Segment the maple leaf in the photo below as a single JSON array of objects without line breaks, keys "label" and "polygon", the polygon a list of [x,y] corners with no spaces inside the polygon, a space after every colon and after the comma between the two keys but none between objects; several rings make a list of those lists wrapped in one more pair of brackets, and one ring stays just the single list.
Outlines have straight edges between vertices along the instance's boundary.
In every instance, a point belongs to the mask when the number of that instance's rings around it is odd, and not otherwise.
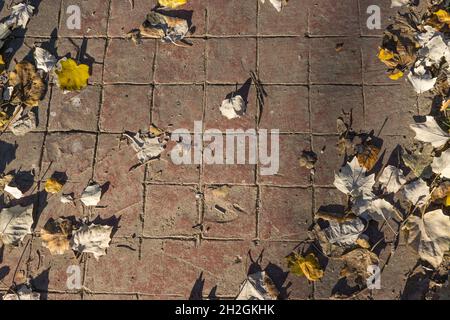
[{"label": "maple leaf", "polygon": [[76,61],[70,58],[64,58],[59,60],[56,66],[55,72],[57,76],[57,83],[59,87],[63,90],[71,91],[80,90],[86,87],[88,83],[89,75],[89,66],[82,64],[77,65]]},{"label": "maple leaf", "polygon": [[31,204],[30,206],[26,207],[17,206],[9,208],[3,208],[0,212],[0,238],[4,244],[8,244],[16,246],[23,240],[26,235],[31,234],[31,227],[33,223],[33,219],[32,215],[33,207]]},{"label": "maple leaf", "polygon": [[386,166],[382,173],[382,174],[379,179],[380,184],[385,188],[388,193],[396,193],[407,181],[403,174],[403,171],[391,165],[387,165],[389,166]]},{"label": "maple leaf", "polygon": [[438,148],[444,146],[450,138],[450,135],[443,131],[432,116],[426,116],[426,121],[423,123],[418,123],[410,125],[411,129],[415,131],[416,134],[415,139],[419,141],[424,142],[431,143],[433,147]]},{"label": "maple leaf", "polygon": [[13,97],[10,103],[14,105],[24,104],[25,106],[32,107],[38,106],[40,100],[44,93],[45,89],[45,85],[42,79],[36,72],[34,65],[27,61],[23,61],[15,65],[15,70],[9,73],[9,85],[14,87],[12,97]]},{"label": "maple leaf", "polygon": [[305,276],[308,280],[312,281],[316,281],[322,278],[324,273],[320,266],[319,262],[316,256],[312,253],[311,253],[304,257],[296,253],[292,253],[287,259],[288,267],[293,274],[300,276]]},{"label": "maple leaf", "polygon": [[431,165],[431,167],[434,173],[441,175],[446,178],[450,179],[450,148],[442,153],[440,157],[435,157]]},{"label": "maple leaf", "polygon": [[111,226],[99,225],[94,224],[88,225],[84,224],[81,228],[73,232],[72,243],[72,249],[81,253],[92,253],[95,259],[97,259],[101,256],[106,255],[106,250],[109,246],[112,228]]},{"label": "maple leaf", "polygon": [[330,226],[323,230],[323,231],[327,239],[330,243],[335,244],[341,246],[348,246],[354,244],[358,238],[362,233],[365,229],[365,225],[363,221],[359,218],[355,218],[348,221],[341,222],[329,221]]},{"label": "maple leaf", "polygon": [[421,259],[426,261],[436,268],[442,263],[444,253],[449,250],[450,244],[450,217],[443,214],[442,210],[438,209],[427,213],[422,218],[415,216],[410,216],[407,221],[403,229],[406,233],[408,244],[414,248],[418,253]]},{"label": "maple leaf", "polygon": [[354,157],[353,160],[340,169],[339,173],[335,174],[334,184],[338,190],[342,192],[355,198],[362,195],[367,195],[371,194],[372,188],[375,183],[374,174],[366,176],[366,170],[359,165],[357,157]]}]

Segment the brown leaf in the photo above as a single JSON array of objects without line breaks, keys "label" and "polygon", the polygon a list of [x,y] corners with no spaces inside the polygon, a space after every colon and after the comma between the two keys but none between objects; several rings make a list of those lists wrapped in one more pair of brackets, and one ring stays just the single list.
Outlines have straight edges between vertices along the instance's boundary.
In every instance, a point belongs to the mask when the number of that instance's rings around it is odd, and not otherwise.
[{"label": "brown leaf", "polygon": [[378,257],[372,252],[366,249],[362,248],[358,248],[343,255],[342,258],[344,262],[344,266],[339,275],[353,281],[357,284],[364,286],[366,285],[366,280],[370,275],[368,271],[368,266],[373,265],[378,265],[379,261]]},{"label": "brown leaf", "polygon": [[16,105],[22,104],[29,107],[33,107],[38,106],[40,100],[43,95],[45,90],[45,86],[43,81],[39,75],[36,72],[34,65],[27,61],[23,61],[15,65],[15,71],[10,72],[9,77],[9,85],[14,87],[14,90],[12,94],[11,104]]},{"label": "brown leaf", "polygon": [[372,144],[369,143],[367,144],[358,145],[358,151],[357,155],[358,163],[363,167],[369,171],[373,168],[377,161],[380,150],[380,149]]},{"label": "brown leaf", "polygon": [[59,218],[56,220],[50,219],[41,231],[42,245],[46,248],[48,248],[52,255],[60,255],[70,250],[70,239],[72,236],[72,232],[73,228],[72,223],[68,220],[63,218]]}]

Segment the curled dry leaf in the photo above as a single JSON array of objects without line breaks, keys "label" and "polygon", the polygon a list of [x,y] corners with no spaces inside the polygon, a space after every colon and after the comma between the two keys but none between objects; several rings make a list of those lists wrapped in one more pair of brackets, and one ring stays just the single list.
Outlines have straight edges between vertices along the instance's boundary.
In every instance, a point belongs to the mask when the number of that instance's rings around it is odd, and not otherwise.
[{"label": "curled dry leaf", "polygon": [[442,130],[437,123],[433,116],[426,116],[426,121],[423,123],[418,123],[410,125],[411,129],[415,131],[416,134],[415,139],[422,142],[430,143],[435,148],[439,148],[445,145],[450,138],[450,135]]},{"label": "curled dry leaf", "polygon": [[361,286],[365,286],[367,280],[371,274],[369,273],[368,268],[370,266],[379,264],[379,260],[377,256],[372,252],[366,249],[362,248],[358,248],[351,251],[343,255],[342,258],[344,265],[340,272],[340,276],[348,279],[352,281]]},{"label": "curled dry leaf", "polygon": [[24,239],[26,235],[31,234],[31,227],[33,223],[33,215],[32,217],[33,206],[31,205],[27,207],[16,206],[9,208],[3,208],[0,212],[0,238],[4,244],[18,246],[23,239]]},{"label": "curled dry leaf", "polygon": [[442,210],[438,209],[427,213],[422,218],[415,216],[410,216],[407,221],[403,229],[406,233],[407,243],[417,251],[421,259],[426,261],[436,268],[440,265],[443,259],[444,253],[448,251],[450,247],[450,217],[443,214]]},{"label": "curled dry leaf", "polygon": [[9,85],[14,87],[12,98],[10,102],[11,104],[16,105],[22,104],[28,107],[33,107],[38,106],[40,100],[43,95],[45,90],[45,86],[43,81],[39,75],[36,71],[34,65],[27,61],[23,61],[15,65],[15,70],[9,73]]},{"label": "curled dry leaf", "polygon": [[49,72],[54,68],[57,62],[57,61],[56,57],[51,54],[51,53],[44,49],[39,47],[36,47],[34,53],[34,61],[35,59],[37,69],[43,70],[43,71],[48,73]]},{"label": "curled dry leaf", "polygon": [[45,225],[40,234],[42,241],[42,245],[49,250],[52,255],[61,255],[70,250],[70,239],[72,236],[72,222],[64,218],[59,218],[56,220],[50,219]]},{"label": "curled dry leaf", "polygon": [[433,172],[445,178],[450,179],[450,149],[448,149],[441,154],[440,157],[435,157],[431,165]]},{"label": "curled dry leaf", "polygon": [[158,12],[153,11],[148,14],[145,22],[141,26],[139,30],[142,36],[155,37],[160,37],[163,41],[175,43],[176,42],[183,39],[187,34],[189,30],[189,26],[187,20],[179,18],[171,17],[165,15]]},{"label": "curled dry leaf", "polygon": [[90,225],[83,225],[80,229],[73,231],[72,245],[72,249],[81,253],[92,253],[95,259],[97,259],[101,256],[106,255],[106,250],[109,246],[111,239],[112,226],[109,226],[92,224]]},{"label": "curled dry leaf", "polygon": [[293,253],[287,257],[288,267],[293,274],[300,276],[304,276],[311,281],[315,281],[319,280],[323,277],[324,273],[320,266],[319,262],[316,256],[312,252],[305,257],[304,257],[296,253]]},{"label": "curled dry leaf", "polygon": [[26,26],[31,16],[33,15],[34,7],[25,3],[21,3],[12,7],[11,10],[12,10],[10,15],[6,21],[7,26],[12,26],[12,28],[23,27],[21,28],[26,28]]},{"label": "curled dry leaf", "polygon": [[15,199],[19,199],[23,197],[23,194],[21,190],[16,187],[11,186],[7,185],[4,187],[4,191],[9,194]]},{"label": "curled dry leaf", "polygon": [[62,90],[73,91],[80,90],[86,87],[88,83],[89,75],[89,66],[84,64],[79,64],[74,60],[70,58],[63,58],[56,63],[55,73],[57,77],[57,84]]},{"label": "curled dry leaf", "polygon": [[375,182],[374,178],[374,174],[366,176],[366,170],[359,165],[358,159],[354,156],[353,160],[340,169],[339,173],[335,174],[334,184],[338,190],[342,192],[355,198],[359,196],[368,195],[372,193],[372,188]]},{"label": "curled dry leaf", "polygon": [[314,152],[310,151],[303,151],[301,156],[299,160],[299,163],[300,167],[304,167],[307,169],[314,169],[315,164],[317,161],[317,156]]},{"label": "curled dry leaf", "polygon": [[377,161],[380,150],[380,149],[372,144],[368,143],[369,144],[363,144],[356,146],[357,154],[356,156],[358,160],[360,166],[364,167],[366,170],[370,171],[375,165]]},{"label": "curled dry leaf", "polygon": [[99,184],[93,183],[85,188],[80,198],[81,202],[86,206],[96,206],[100,201],[102,193],[101,187]]},{"label": "curled dry leaf", "polygon": [[272,280],[267,274],[266,272],[263,271],[248,275],[247,279],[246,279],[241,286],[239,294],[235,300],[276,300],[279,294],[279,292]]},{"label": "curled dry leaf", "polygon": [[55,194],[60,192],[62,189],[63,185],[54,178],[48,178],[45,183],[45,191],[51,194]]},{"label": "curled dry leaf", "polygon": [[230,120],[231,119],[237,118],[244,114],[246,109],[246,105],[244,100],[240,95],[236,95],[232,97],[233,98],[223,100],[223,101],[219,109],[223,116]]},{"label": "curled dry leaf", "polygon": [[389,166],[386,166],[382,173],[382,174],[379,179],[380,184],[384,187],[387,193],[396,193],[407,181],[404,175],[402,170],[391,165],[387,165]]},{"label": "curled dry leaf", "polygon": [[60,199],[61,203],[68,204],[74,203],[74,199],[72,195],[70,194],[64,194],[66,195],[62,194]]}]

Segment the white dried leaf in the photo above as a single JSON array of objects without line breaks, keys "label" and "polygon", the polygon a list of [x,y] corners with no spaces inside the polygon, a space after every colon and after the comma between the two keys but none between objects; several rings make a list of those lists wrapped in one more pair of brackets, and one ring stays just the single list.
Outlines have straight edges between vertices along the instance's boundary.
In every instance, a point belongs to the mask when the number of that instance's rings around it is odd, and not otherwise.
[{"label": "white dried leaf", "polygon": [[279,294],[279,293],[270,277],[268,276],[266,272],[263,271],[248,275],[248,277],[241,286],[240,291],[236,299],[237,300],[276,300]]},{"label": "white dried leaf", "polygon": [[111,235],[112,227],[110,226],[92,224],[90,225],[84,225],[78,230],[74,231],[72,239],[72,249],[81,253],[92,253],[95,259],[97,259],[101,256],[106,255],[106,250],[109,246],[111,239]]},{"label": "white dried leaf", "polygon": [[23,192],[22,194],[21,190],[16,187],[12,187],[12,186],[7,185],[4,187],[4,191],[11,195],[13,198],[18,199],[22,198],[23,196]]},{"label": "white dried leaf", "polygon": [[428,70],[426,70],[424,66],[420,65],[416,65],[411,71],[408,75],[408,79],[413,86],[416,92],[419,94],[426,92],[432,89],[434,86],[437,80],[437,78],[432,76],[431,72]]},{"label": "white dried leaf", "polygon": [[379,222],[386,221],[395,217],[401,218],[392,204],[383,199],[357,199],[354,204],[352,208],[353,213],[358,216],[368,220],[372,219]]},{"label": "white dried leaf", "polygon": [[51,53],[44,49],[39,47],[36,47],[34,53],[34,57],[36,64],[37,69],[40,69],[47,73],[51,71],[55,66],[57,62],[57,61],[56,57],[51,54]]},{"label": "white dried leaf", "polygon": [[95,206],[100,202],[101,196],[101,189],[100,185],[96,184],[92,184],[92,185],[87,186],[83,192],[80,198],[81,202],[86,206]]},{"label": "white dried leaf", "polygon": [[123,134],[132,142],[132,147],[137,153],[138,158],[141,163],[145,163],[152,159],[157,157],[161,154],[164,149],[163,144],[159,142],[159,138],[157,137],[151,138],[142,134],[141,136],[139,132],[132,136],[127,134]]},{"label": "white dried leaf", "polygon": [[6,22],[7,25],[13,26],[13,28],[19,27],[26,28],[26,26],[30,18],[33,14],[34,7],[30,5],[28,5],[24,3],[19,4],[12,7],[12,11]]},{"label": "white dried leaf", "polygon": [[340,191],[355,198],[360,196],[369,195],[372,193],[372,188],[375,183],[374,174],[366,176],[366,169],[360,166],[358,161],[355,156],[354,159],[343,167],[340,170],[335,176],[334,185]]},{"label": "white dried leaf", "polygon": [[60,199],[61,203],[68,204],[70,204],[74,202],[74,198],[69,194],[65,195],[63,194]]},{"label": "white dried leaf", "polygon": [[391,8],[396,7],[401,7],[406,5],[410,3],[410,0],[391,0]]},{"label": "white dried leaf", "polygon": [[40,300],[40,293],[36,292],[34,292],[29,288],[25,285],[21,285],[17,290],[16,293],[9,294],[5,294],[2,298],[2,300],[6,301],[7,300]]},{"label": "white dried leaf", "polygon": [[414,205],[418,207],[425,205],[428,200],[430,196],[430,192],[429,188],[426,183],[426,182],[421,179],[418,179],[408,184],[403,187],[403,193],[406,198]]},{"label": "white dried leaf", "polygon": [[450,149],[449,149],[442,153],[440,157],[435,157],[431,165],[433,172],[437,174],[441,175],[446,178],[450,179]]},{"label": "white dried leaf", "polygon": [[356,218],[351,220],[340,223],[336,221],[331,220],[329,227],[323,230],[326,237],[329,242],[341,246],[348,246],[354,244],[355,242],[365,229],[365,224],[360,218]]},{"label": "white dried leaf", "polygon": [[29,112],[10,125],[10,129],[13,134],[17,136],[23,136],[37,127],[37,122],[36,117],[34,112],[30,111]]},{"label": "white dried leaf", "polygon": [[219,109],[223,116],[230,120],[231,119],[237,118],[245,112],[246,107],[244,99],[239,95],[236,95],[232,97],[233,98],[223,100],[221,107]]},{"label": "white dried leaf", "polygon": [[26,235],[31,234],[31,227],[33,223],[33,215],[32,217],[33,206],[31,205],[27,207],[16,206],[9,208],[3,208],[0,212],[0,238],[4,244],[13,245],[17,246],[24,239]]},{"label": "white dried leaf", "polygon": [[3,100],[5,101],[9,101],[11,99],[13,91],[14,91],[14,87],[13,86],[9,86],[5,88],[4,87],[3,94]]},{"label": "white dried leaf", "polygon": [[418,123],[410,125],[411,129],[415,131],[416,134],[415,139],[419,141],[424,142],[431,143],[434,148],[439,148],[446,144],[450,137],[450,135],[442,130],[432,116],[426,116],[426,121],[422,123]]},{"label": "white dried leaf", "polygon": [[407,241],[418,253],[421,259],[426,261],[436,268],[442,263],[444,253],[449,250],[450,244],[450,217],[443,214],[442,209],[437,210],[426,213],[422,218],[415,216],[410,216],[403,228],[407,233]]},{"label": "white dried leaf", "polygon": [[396,193],[407,181],[403,174],[402,170],[391,165],[387,165],[384,170],[382,174],[379,179],[380,184],[386,189],[386,192],[391,193]]},{"label": "white dried leaf", "polygon": [[[269,0],[270,2],[277,11],[280,12],[282,11],[283,7],[287,5],[287,0]],[[265,0],[261,0],[261,1],[264,5],[265,1]]]}]

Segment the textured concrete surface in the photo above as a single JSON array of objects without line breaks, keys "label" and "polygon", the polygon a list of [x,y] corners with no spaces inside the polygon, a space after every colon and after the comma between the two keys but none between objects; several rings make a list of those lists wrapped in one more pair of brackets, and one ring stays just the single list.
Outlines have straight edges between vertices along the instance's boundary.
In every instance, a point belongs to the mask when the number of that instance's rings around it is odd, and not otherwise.
[{"label": "textured concrete surface", "polygon": [[[14,53],[5,58],[19,61],[27,56],[33,44],[41,44],[61,56],[76,56],[81,46],[80,61],[91,66],[92,73],[88,88],[78,93],[63,94],[52,83],[39,108],[39,128],[22,138],[5,132],[0,139],[1,154],[12,151],[10,144],[16,143],[15,158],[0,168],[5,172],[35,170],[35,180],[26,200],[35,203],[35,231],[18,249],[5,249],[0,267],[11,272],[1,276],[0,290],[6,290],[18,275],[36,278],[34,285],[50,299],[178,299],[192,296],[234,298],[254,259],[261,255],[260,266],[269,272],[285,296],[294,299],[328,299],[339,279],[340,261],[328,261],[324,280],[313,284],[288,272],[284,258],[305,239],[317,208],[323,205],[340,203],[346,200],[333,186],[334,172],[343,164],[335,147],[337,139],[336,118],[343,112],[353,111],[354,128],[379,131],[387,116],[388,120],[381,133],[386,160],[395,145],[407,141],[412,135],[408,127],[413,115],[419,112],[418,98],[405,81],[393,82],[386,77],[383,65],[375,58],[383,30],[367,30],[367,6],[378,2],[382,9],[383,27],[392,13],[388,0],[292,0],[282,13],[277,13],[267,0],[265,6],[257,0],[192,0],[182,9],[193,10],[192,24],[196,26],[195,33],[189,37],[193,47],[184,48],[162,43],[156,39],[145,39],[138,47],[124,37],[128,31],[139,26],[156,0],[44,0],[31,2],[39,8],[25,32],[18,32],[6,46],[14,47]],[[119,139],[123,131],[146,130],[152,122],[163,129],[192,128],[195,120],[204,122],[205,128],[280,129],[280,170],[276,176],[260,176],[260,165],[173,165],[166,150],[159,159],[129,173],[129,168],[137,162],[130,145]],[[41,245],[37,234],[49,218],[70,215],[77,217],[89,216],[111,222],[118,218],[118,226],[107,255],[96,261],[93,257],[53,256]],[[42,181],[56,171],[63,172],[69,177],[63,192],[79,194],[91,179],[110,184],[98,207],[89,212],[78,206],[63,205],[56,196],[46,196]],[[249,90],[247,115],[239,119],[225,121],[217,108],[225,96],[248,79],[250,70],[257,71],[268,93],[260,124],[254,85]],[[382,299],[398,297],[405,283],[404,275],[415,265],[416,257],[405,247],[401,246],[401,264],[391,263],[386,271],[382,290],[364,295]],[[220,224],[210,220],[212,188],[225,184],[230,187],[229,201],[240,205],[246,211],[231,223]],[[70,290],[66,287],[68,265],[79,265],[82,270],[84,291]],[[82,30],[69,30],[66,26],[68,4],[78,4],[82,12]],[[314,150],[319,156],[315,174],[297,165],[303,149]],[[73,96],[81,100],[81,106],[73,105]],[[431,102],[424,99],[421,111]],[[2,16],[8,13],[5,5]]]}]

